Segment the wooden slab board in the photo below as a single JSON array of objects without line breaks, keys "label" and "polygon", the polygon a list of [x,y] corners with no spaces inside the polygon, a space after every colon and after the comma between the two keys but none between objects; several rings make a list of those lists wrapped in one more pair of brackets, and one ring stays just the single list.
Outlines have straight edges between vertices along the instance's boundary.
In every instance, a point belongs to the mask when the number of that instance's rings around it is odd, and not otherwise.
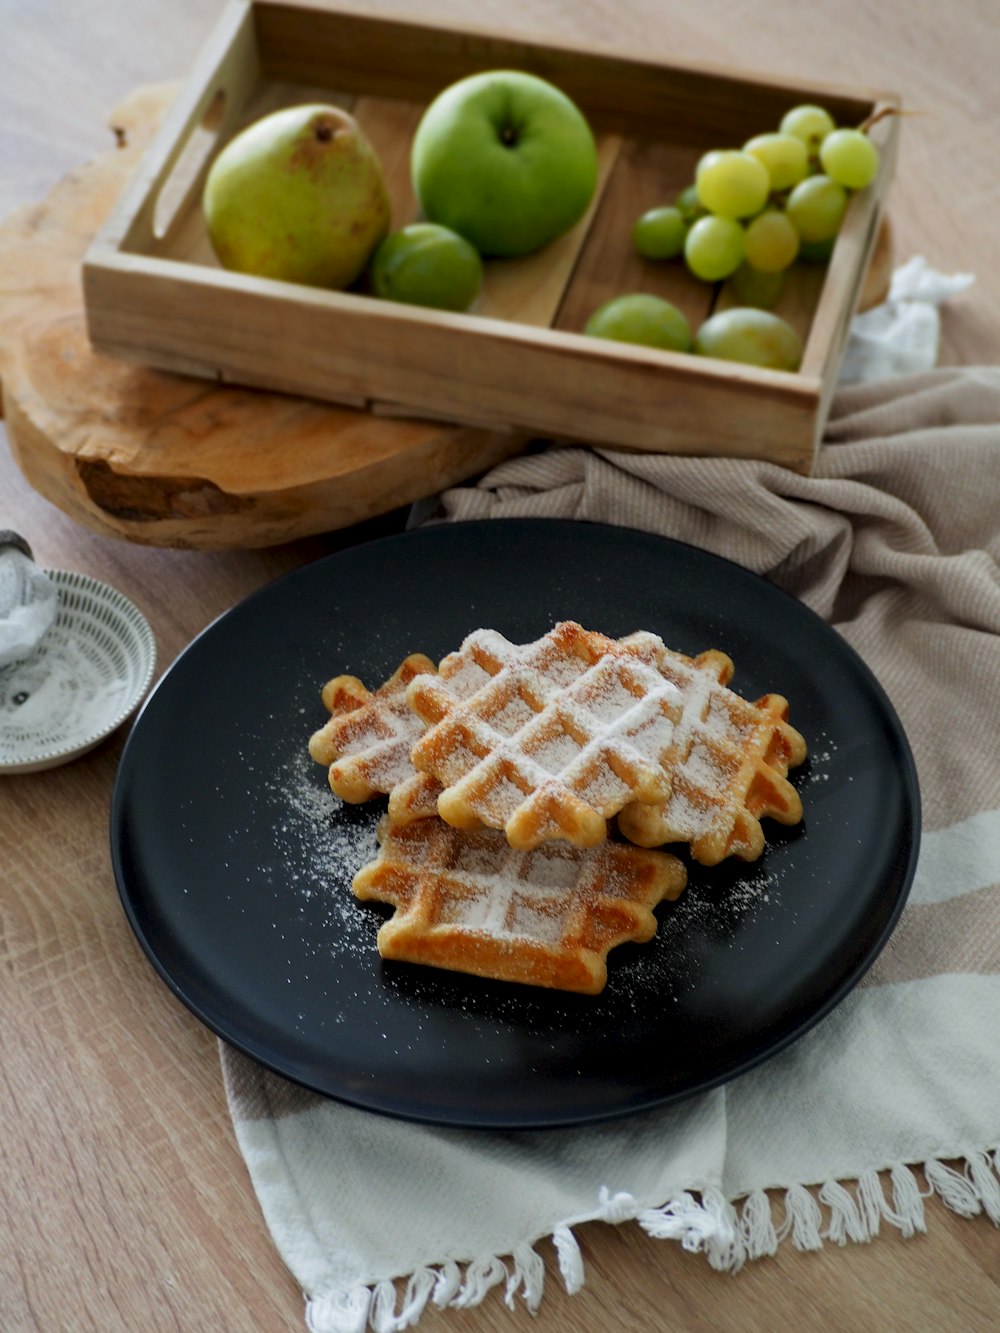
[{"label": "wooden slab board", "polygon": [[[246,548],[273,545],[355,524],[467,479],[525,448],[529,436],[474,421],[465,427],[399,416],[389,404],[364,412],[282,394],[238,388],[144,368],[94,352],[87,338],[80,280],[80,260],[129,178],[177,92],[173,84],[137,90],[111,119],[120,144],[62,181],[42,204],[21,209],[0,225],[0,384],[8,438],[15,461],[34,488],[81,524],[104,534],[146,545],[203,549]],[[582,248],[567,237],[565,260],[580,275],[574,291],[641,286],[683,303],[692,290],[674,266],[646,266],[625,248],[601,242],[627,225],[617,193],[604,195]],[[681,188],[691,174],[693,154],[654,143],[623,145],[611,134],[602,145],[602,168],[628,175],[630,198],[655,203],[667,186]],[[555,291],[527,266],[515,282],[497,282],[510,316],[564,328],[578,326],[585,313],[567,300],[555,311]],[[200,265],[215,265],[198,214],[180,199],[163,201],[165,213],[158,251]],[[385,102],[367,108],[366,126],[386,160],[406,136],[393,118],[413,111]],[[883,300],[892,264],[887,229],[877,245],[860,306]],[[248,120],[288,101],[288,90],[275,82],[247,110]],[[398,218],[415,206],[401,195],[395,202]],[[686,311],[695,324],[707,308]]]},{"label": "wooden slab board", "polygon": [[[140,89],[115,110],[112,121],[121,144],[64,179],[41,205],[22,208],[0,225],[0,380],[8,439],[15,461],[34,488],[74,519],[101,533],[147,545],[203,549],[246,548],[273,545],[358,523],[473,476],[525,447],[526,435],[417,420],[385,420],[372,414],[278,394],[234,388],[138,367],[94,352],[87,339],[79,272],[82,255],[128,180],[178,89],[173,84]],[[174,236],[170,245],[183,248],[183,238]]]}]

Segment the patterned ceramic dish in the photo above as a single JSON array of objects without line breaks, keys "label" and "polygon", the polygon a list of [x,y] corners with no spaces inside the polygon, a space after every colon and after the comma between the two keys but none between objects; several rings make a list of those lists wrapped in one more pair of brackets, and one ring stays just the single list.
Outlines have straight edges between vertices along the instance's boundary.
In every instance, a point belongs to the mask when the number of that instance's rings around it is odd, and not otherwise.
[{"label": "patterned ceramic dish", "polygon": [[47,571],[58,590],[58,608],[55,621],[30,657],[0,669],[0,772],[27,772],[61,765],[91,749],[128,719],[151,683],[156,657],[155,639],[146,618],[128,598],[107,584],[73,571]]}]

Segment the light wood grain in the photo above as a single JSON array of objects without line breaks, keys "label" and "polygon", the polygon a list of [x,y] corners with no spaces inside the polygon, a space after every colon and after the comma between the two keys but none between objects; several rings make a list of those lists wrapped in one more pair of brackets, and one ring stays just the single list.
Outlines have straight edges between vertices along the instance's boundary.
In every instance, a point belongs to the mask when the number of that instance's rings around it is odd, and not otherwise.
[{"label": "light wood grain", "polygon": [[[301,1297],[264,1229],[224,1107],[214,1039],[171,997],[138,951],[115,897],[107,849],[108,804],[123,737],[119,734],[64,770],[0,779],[0,1088],[3,1169],[0,1173],[0,1325],[5,1333],[211,1330],[238,1333],[303,1330]],[[1000,159],[996,80],[1000,43],[992,8],[961,0],[943,13],[936,0],[854,7],[847,25],[840,0],[818,0],[807,12],[754,0],[735,8],[721,0],[591,0],[435,0],[432,14],[554,40],[574,38],[681,58],[896,88],[923,115],[905,123],[893,200],[896,251],[901,261],[919,253],[943,271],[975,270],[977,286],[943,312],[943,362],[996,363],[1000,342],[1000,229],[995,228],[988,163]],[[426,1314],[426,1333],[798,1333],[834,1329],[841,1333],[991,1333],[997,1326],[1000,1237],[986,1218],[963,1221],[929,1201],[927,1235],[903,1241],[888,1227],[875,1243],[802,1255],[787,1247],[734,1278],[714,1274],[703,1260],[627,1225],[580,1227],[588,1281],[580,1295],[566,1297],[546,1243],[547,1295],[538,1317],[507,1309],[496,1290],[477,1311]],[[0,214],[35,205],[64,175],[108,145],[104,115],[137,85],[184,74],[218,11],[199,0],[67,3],[19,7],[5,25],[4,79],[0,81]],[[136,600],[154,624],[162,669],[214,617],[272,578],[327,553],[358,534],[327,536],[262,550],[191,552],[115,542],[78,524],[35,492],[0,447],[0,524],[23,530],[43,563],[105,578]],[[379,12],[409,17],[411,0],[381,0]]]}]

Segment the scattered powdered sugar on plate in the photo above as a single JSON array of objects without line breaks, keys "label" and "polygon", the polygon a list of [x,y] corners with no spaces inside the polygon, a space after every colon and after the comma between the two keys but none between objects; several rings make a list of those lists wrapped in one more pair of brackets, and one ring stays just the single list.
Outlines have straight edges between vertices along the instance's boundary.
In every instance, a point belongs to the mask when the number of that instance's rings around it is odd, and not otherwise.
[{"label": "scattered powdered sugar on plate", "polygon": [[[825,783],[829,781],[838,749],[836,742],[824,731],[815,734],[811,739],[808,755],[800,770],[794,770],[790,776],[801,792],[808,785]],[[851,782],[852,778],[849,773],[846,779]]]},{"label": "scattered powdered sugar on plate", "polygon": [[677,900],[657,907],[658,931],[650,943],[621,946],[609,954],[608,993],[614,993],[619,1004],[631,1004],[639,1013],[647,1006],[651,995],[660,995],[664,1001],[675,1001],[700,980],[693,971],[698,951],[690,946],[697,937],[726,942],[733,949],[740,949],[740,927],[752,923],[763,913],[781,912],[781,875],[766,865],[766,852],[764,862],[750,863],[732,860],[710,869],[688,862],[688,885]]},{"label": "scattered powdered sugar on plate", "polygon": [[327,784],[324,770],[314,762],[304,749],[299,750],[276,769],[272,784],[288,815],[275,826],[275,849],[283,866],[282,876],[288,889],[308,901],[321,894],[329,934],[316,945],[325,948],[373,950],[378,918],[355,899],[350,887],[355,873],[377,855],[375,824],[385,802],[370,802],[363,806],[349,806],[334,795]]},{"label": "scattered powdered sugar on plate", "polygon": [[699,883],[697,866],[689,873],[689,885],[660,925],[659,935],[665,939],[671,939],[695,927],[717,935],[731,931],[735,925],[749,917],[758,909],[776,901],[780,883],[779,876],[758,864],[739,863],[742,869],[725,884]]}]

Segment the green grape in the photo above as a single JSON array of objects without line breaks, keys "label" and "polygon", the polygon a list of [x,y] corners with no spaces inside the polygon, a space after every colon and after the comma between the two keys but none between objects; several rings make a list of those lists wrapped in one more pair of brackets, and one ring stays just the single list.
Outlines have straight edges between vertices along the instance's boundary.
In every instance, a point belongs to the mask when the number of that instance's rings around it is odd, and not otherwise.
[{"label": "green grape", "polygon": [[635,249],[644,258],[655,260],[666,260],[674,258],[682,253],[688,225],[677,207],[658,207],[643,213],[633,227],[632,238]]},{"label": "green grape", "polygon": [[810,152],[815,152],[829,133],[835,129],[835,122],[826,110],[815,105],[803,104],[793,108],[786,113],[780,124],[780,133],[794,136],[802,140]]},{"label": "green grape", "polygon": [[686,238],[684,253],[687,266],[695,276],[706,281],[717,281],[728,277],[738,268],[744,257],[745,245],[745,230],[737,221],[717,216],[706,216],[695,222],[689,230]]},{"label": "green grape", "polygon": [[719,217],[735,219],[751,216],[759,211],[766,203],[770,188],[770,180],[766,167],[752,155],[736,150],[729,150],[712,154],[713,161],[699,164],[696,182],[699,201],[713,214]]},{"label": "green grape", "polygon": [[763,310],[738,307],[711,316],[698,330],[693,349],[697,354],[779,370],[794,371],[800,366],[802,351],[801,339],[789,324],[778,316]]},{"label": "green grape", "polygon": [[468,241],[446,227],[431,223],[414,223],[387,236],[376,249],[369,270],[373,292],[377,297],[420,306],[459,311],[466,311],[477,298],[482,284],[483,268],[479,254]]},{"label": "green grape", "polygon": [[704,214],[705,210],[698,199],[696,184],[692,183],[679,194],[675,202],[675,206],[684,218],[685,222],[689,224]]},{"label": "green grape", "polygon": [[745,241],[745,261],[754,268],[765,273],[781,272],[794,262],[800,246],[800,239],[797,231],[785,213],[775,210],[769,210],[755,218],[747,225]]},{"label": "green grape", "polygon": [[695,175],[695,186],[702,171],[714,165],[723,157],[726,150],[711,150],[702,155],[696,166]]},{"label": "green grape", "polygon": [[820,149],[820,162],[825,173],[843,187],[854,190],[862,189],[872,182],[878,173],[879,163],[879,152],[866,134],[854,129],[840,129],[832,132],[823,142]]},{"label": "green grape", "polygon": [[839,230],[848,204],[848,196],[844,188],[824,174],[809,177],[794,188],[786,203],[786,212],[803,242],[821,242],[835,236]]},{"label": "green grape", "polygon": [[808,173],[808,151],[802,139],[790,134],[771,133],[759,135],[751,139],[744,145],[743,151],[759,160],[768,172],[771,192],[782,192],[796,186]]},{"label": "green grape", "polygon": [[730,292],[740,306],[770,309],[779,301],[784,284],[784,272],[763,272],[744,262],[729,279]]},{"label": "green grape", "polygon": [[831,257],[835,243],[837,237],[831,237],[826,240],[817,242],[811,242],[801,241],[798,258],[803,261],[810,263],[826,263]]},{"label": "green grape", "polygon": [[588,320],[584,331],[587,335],[681,352],[690,351],[692,340],[691,329],[683,313],[670,303],[651,294],[635,293],[615,297],[597,309]]}]

